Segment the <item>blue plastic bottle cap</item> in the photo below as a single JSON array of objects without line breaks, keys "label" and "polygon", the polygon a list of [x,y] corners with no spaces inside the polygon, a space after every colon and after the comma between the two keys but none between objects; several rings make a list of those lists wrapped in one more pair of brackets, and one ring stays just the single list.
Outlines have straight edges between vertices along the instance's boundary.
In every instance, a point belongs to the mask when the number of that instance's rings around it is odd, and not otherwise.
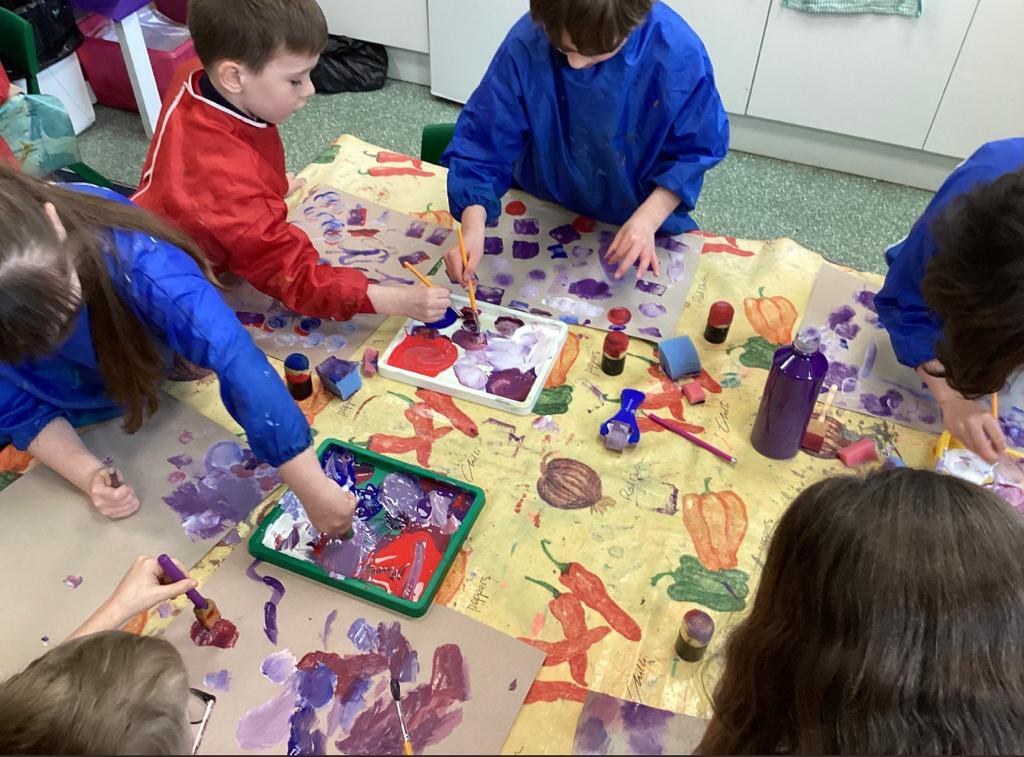
[{"label": "blue plastic bottle cap", "polygon": [[696,348],[689,336],[679,336],[659,343],[660,364],[662,370],[671,380],[676,380],[685,376],[695,375],[701,373],[701,362]]}]

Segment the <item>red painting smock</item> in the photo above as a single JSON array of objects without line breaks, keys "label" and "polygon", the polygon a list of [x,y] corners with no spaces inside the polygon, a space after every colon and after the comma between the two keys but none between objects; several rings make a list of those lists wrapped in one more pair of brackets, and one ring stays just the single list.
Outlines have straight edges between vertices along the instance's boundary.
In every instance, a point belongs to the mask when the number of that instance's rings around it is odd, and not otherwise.
[{"label": "red painting smock", "polygon": [[288,209],[284,199],[288,186],[283,145],[276,126],[248,118],[201,96],[199,84],[202,69],[191,72],[166,100],[148,154],[135,202],[187,232],[203,249],[219,274],[228,271],[248,281],[258,290],[281,301],[288,308],[305,315],[345,321],[357,314],[375,312],[367,296],[368,278],[358,270],[321,265],[319,253],[304,232],[287,221]]}]

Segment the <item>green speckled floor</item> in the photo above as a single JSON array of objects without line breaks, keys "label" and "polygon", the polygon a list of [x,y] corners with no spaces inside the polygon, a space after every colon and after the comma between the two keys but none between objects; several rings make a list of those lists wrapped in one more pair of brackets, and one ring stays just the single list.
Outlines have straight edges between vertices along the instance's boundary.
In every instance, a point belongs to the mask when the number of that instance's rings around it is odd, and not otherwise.
[{"label": "green speckled floor", "polygon": [[[709,176],[695,215],[704,229],[743,238],[764,239],[787,236],[841,264],[884,273],[883,249],[905,235],[932,195],[920,190],[733,151]],[[421,128],[427,123],[455,121],[459,107],[432,97],[426,87],[391,80],[384,89],[373,93],[317,96],[281,129],[290,170],[300,170],[339,134],[350,133],[377,145],[409,154],[418,154]],[[96,124],[80,138],[85,161],[115,181],[134,186],[138,181],[147,145],[138,115],[98,106]]]}]

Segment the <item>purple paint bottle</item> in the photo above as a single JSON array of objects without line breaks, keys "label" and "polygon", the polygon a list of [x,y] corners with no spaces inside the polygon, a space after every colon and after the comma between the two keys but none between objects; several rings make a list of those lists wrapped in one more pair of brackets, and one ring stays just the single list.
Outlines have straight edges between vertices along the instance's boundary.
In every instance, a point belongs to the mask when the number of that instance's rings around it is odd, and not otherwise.
[{"label": "purple paint bottle", "polygon": [[768,377],[751,437],[753,447],[764,456],[781,460],[793,458],[799,450],[803,435],[812,414],[828,369],[828,359],[819,352],[820,335],[817,329],[807,328],[800,331],[792,345],[780,348],[774,355],[772,368]]}]

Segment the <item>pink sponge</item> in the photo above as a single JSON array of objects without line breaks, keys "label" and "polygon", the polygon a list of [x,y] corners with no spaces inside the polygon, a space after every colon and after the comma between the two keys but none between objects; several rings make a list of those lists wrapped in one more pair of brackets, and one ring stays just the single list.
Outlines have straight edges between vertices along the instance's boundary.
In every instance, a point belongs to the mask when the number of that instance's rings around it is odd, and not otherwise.
[{"label": "pink sponge", "polygon": [[694,405],[703,404],[706,400],[706,396],[704,390],[698,382],[693,381],[683,385],[682,392],[690,405]]},{"label": "pink sponge", "polygon": [[838,456],[847,467],[856,467],[870,461],[874,461],[878,459],[878,453],[876,445],[873,439],[865,437],[854,443],[838,451]]}]

